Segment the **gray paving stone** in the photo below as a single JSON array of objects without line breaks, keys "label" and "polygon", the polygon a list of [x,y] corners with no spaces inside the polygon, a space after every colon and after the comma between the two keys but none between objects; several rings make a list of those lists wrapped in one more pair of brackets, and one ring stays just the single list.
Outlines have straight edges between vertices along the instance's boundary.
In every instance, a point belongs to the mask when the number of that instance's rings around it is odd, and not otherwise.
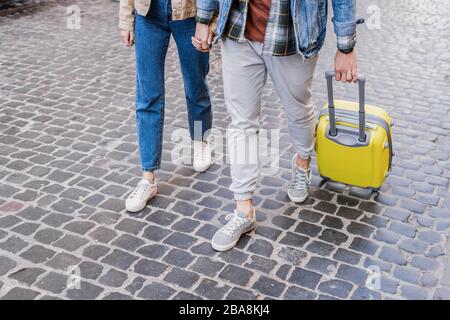
[{"label": "gray paving stone", "polygon": [[113,239],[117,236],[117,233],[113,230],[109,228],[101,226],[89,233],[89,236],[93,239],[99,242],[106,243],[110,242]]},{"label": "gray paving stone", "polygon": [[22,268],[14,272],[9,274],[8,277],[17,281],[22,284],[28,285],[29,286],[36,282],[37,278],[45,272],[45,270],[41,268],[36,268],[32,267],[34,268]]},{"label": "gray paving stone", "polygon": [[317,294],[313,292],[299,287],[294,286],[290,286],[285,292],[283,296],[284,301],[285,300],[312,300],[316,298]]},{"label": "gray paving stone", "polygon": [[177,292],[173,289],[167,286],[163,285],[159,283],[153,283],[146,286],[142,289],[138,295],[139,297],[150,300],[158,300],[167,299],[169,298]]},{"label": "gray paving stone", "polygon": [[137,237],[130,235],[127,234],[123,234],[115,239],[115,240],[110,243],[115,246],[116,246],[128,251],[134,251],[138,248],[145,244],[145,241]]},{"label": "gray paving stone", "polygon": [[318,289],[322,292],[343,299],[347,298],[352,288],[352,284],[351,283],[339,280],[326,280],[328,281],[321,282]]},{"label": "gray paving stone", "polygon": [[253,274],[252,272],[246,269],[236,266],[229,264],[222,271],[219,275],[219,279],[220,278],[240,286],[245,286],[248,282]]},{"label": "gray paving stone", "polygon": [[170,283],[172,283],[184,288],[191,288],[199,279],[200,278],[198,274],[188,271],[187,271],[174,267],[164,278],[164,280]]},{"label": "gray paving stone", "polygon": [[163,245],[157,244],[151,244],[153,245],[149,245],[141,247],[137,252],[142,255],[148,258],[155,259],[157,259],[163,256],[169,249],[169,247]]},{"label": "gray paving stone", "polygon": [[72,269],[70,268],[78,264],[81,260],[81,259],[76,256],[66,253],[62,252],[64,253],[58,253],[51,259],[45,264],[55,269],[64,270],[66,271]]},{"label": "gray paving stone", "polygon": [[162,274],[168,267],[168,266],[164,264],[157,261],[146,259],[141,259],[135,264],[134,269],[135,272],[146,276],[151,276],[156,277]]},{"label": "gray paving stone", "polygon": [[295,268],[292,273],[289,279],[288,280],[289,282],[300,286],[303,287],[311,289],[315,289],[317,286],[319,282],[322,277],[320,274],[300,268]]},{"label": "gray paving stone", "polygon": [[408,285],[405,285],[400,287],[400,289],[401,295],[407,299],[414,300],[425,300],[427,299],[429,295],[426,289],[420,287]]},{"label": "gray paving stone", "polygon": [[379,256],[382,260],[389,262],[395,263],[399,265],[405,265],[406,263],[406,259],[403,253],[399,250],[395,248],[384,246],[381,250]]},{"label": "gray paving stone", "polygon": [[282,293],[286,287],[285,284],[264,276],[262,276],[254,283],[253,288],[257,290],[266,295],[274,297],[279,297]]},{"label": "gray paving stone", "polygon": [[18,213],[17,216],[25,219],[35,221],[39,220],[49,212],[38,207],[27,207],[27,208]]},{"label": "gray paving stone", "polygon": [[21,254],[20,256],[24,259],[28,260],[34,263],[42,263],[47,262],[50,258],[54,256],[56,252],[40,245],[34,245],[28,249]]},{"label": "gray paving stone", "polygon": [[0,249],[2,249],[7,252],[16,253],[20,251],[25,248],[28,244],[26,241],[16,236],[11,236],[4,241],[0,243]]},{"label": "gray paving stone", "polygon": [[102,245],[98,245],[94,244],[86,247],[83,251],[83,256],[88,257],[94,260],[96,260],[106,255],[110,250],[108,247]]},{"label": "gray paving stone", "polygon": [[197,239],[193,237],[183,233],[178,232],[174,232],[162,242],[176,247],[182,249],[187,249],[193,245],[197,240]]},{"label": "gray paving stone", "polygon": [[110,265],[119,269],[125,270],[129,268],[133,263],[135,261],[139,258],[138,257],[127,252],[122,250],[116,249],[113,250],[113,251],[101,260],[102,262]]},{"label": "gray paving stone", "polygon": [[55,294],[59,294],[60,293],[67,288],[69,283],[69,279],[67,275],[62,274],[54,272],[50,272],[39,280],[35,285],[39,288],[48,291]]},{"label": "gray paving stone", "polygon": [[329,244],[323,242],[317,241],[312,241],[306,248],[306,250],[319,255],[326,256],[330,255],[335,249],[335,247]]},{"label": "gray paving stone", "polygon": [[103,270],[103,266],[97,263],[95,263],[88,261],[82,261],[78,266],[80,274],[81,277],[85,279],[90,279],[94,280],[98,278],[102,272]]},{"label": "gray paving stone", "polygon": [[31,300],[35,298],[39,295],[39,292],[33,290],[18,287],[14,288],[13,288],[0,298],[2,300]]},{"label": "gray paving stone", "polygon": [[208,299],[219,300],[223,299],[223,298],[230,289],[230,287],[226,285],[221,284],[216,281],[208,279],[204,279],[200,283],[195,290],[195,292],[199,295]]},{"label": "gray paving stone", "polygon": [[119,287],[128,279],[128,275],[126,273],[113,269],[109,269],[104,275],[99,278],[99,282],[104,285],[106,286],[113,287]]},{"label": "gray paving stone", "polygon": [[362,238],[356,237],[355,237],[350,245],[350,249],[352,249],[356,251],[358,251],[371,255],[373,255],[376,251],[378,249],[378,245],[371,241]]},{"label": "gray paving stone", "polygon": [[340,245],[348,240],[348,236],[343,233],[340,232],[332,229],[324,229],[321,234],[318,238],[322,240],[336,245]]},{"label": "gray paving stone", "polygon": [[330,274],[334,273],[337,267],[337,262],[332,260],[320,257],[314,257],[314,256],[310,258],[308,262],[305,266],[309,269],[324,274]]},{"label": "gray paving stone", "polygon": [[54,243],[52,244],[56,247],[64,249],[71,252],[76,250],[86,244],[89,241],[86,239],[78,236],[67,234],[61,238]]},{"label": "gray paving stone", "polygon": [[5,256],[0,256],[0,276],[5,274],[15,267],[16,267],[17,263],[13,260]]},{"label": "gray paving stone", "polygon": [[80,288],[73,288],[66,291],[66,297],[70,299],[77,300],[92,300],[97,298],[104,290],[102,287],[83,281],[81,281],[79,287]]},{"label": "gray paving stone", "polygon": [[399,242],[399,247],[400,249],[405,250],[412,253],[424,253],[428,245],[427,243],[419,240],[411,239],[405,239]]}]

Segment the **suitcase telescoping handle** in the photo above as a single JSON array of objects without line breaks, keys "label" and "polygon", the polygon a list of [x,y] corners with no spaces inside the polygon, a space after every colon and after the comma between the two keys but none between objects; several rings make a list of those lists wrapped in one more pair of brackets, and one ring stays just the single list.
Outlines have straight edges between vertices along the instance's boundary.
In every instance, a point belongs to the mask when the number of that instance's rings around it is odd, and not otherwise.
[{"label": "suitcase telescoping handle", "polygon": [[[328,99],[329,110],[330,128],[330,136],[336,136],[337,134],[336,122],[335,111],[333,93],[333,85],[332,81],[335,76],[335,71],[327,71],[326,74],[327,85]],[[358,76],[359,94],[359,141],[364,143],[365,139],[365,76]]]}]

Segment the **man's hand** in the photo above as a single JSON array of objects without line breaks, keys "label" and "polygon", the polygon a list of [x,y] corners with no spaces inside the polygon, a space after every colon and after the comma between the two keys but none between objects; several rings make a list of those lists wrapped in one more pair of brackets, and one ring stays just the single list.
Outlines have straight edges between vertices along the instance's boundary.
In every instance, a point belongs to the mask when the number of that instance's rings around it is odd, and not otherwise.
[{"label": "man's hand", "polygon": [[193,46],[199,51],[204,52],[208,52],[210,49],[212,43],[213,35],[208,25],[197,22],[195,36],[191,38]]},{"label": "man's hand", "polygon": [[122,42],[126,45],[130,47],[134,45],[135,40],[134,39],[134,32],[132,31],[121,31],[121,36]]},{"label": "man's hand", "polygon": [[348,83],[357,81],[357,61],[355,48],[352,52],[346,54],[338,50],[336,54],[335,61],[335,77],[337,81],[347,82]]}]

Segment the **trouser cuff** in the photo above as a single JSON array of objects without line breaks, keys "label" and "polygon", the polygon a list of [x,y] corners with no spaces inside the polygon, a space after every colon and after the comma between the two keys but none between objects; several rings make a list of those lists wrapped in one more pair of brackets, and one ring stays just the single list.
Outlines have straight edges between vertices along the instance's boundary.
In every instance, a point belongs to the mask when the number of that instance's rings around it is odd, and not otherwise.
[{"label": "trouser cuff", "polygon": [[236,201],[240,201],[249,200],[253,198],[253,193],[251,192],[248,192],[244,193],[236,193],[234,194],[234,198]]}]

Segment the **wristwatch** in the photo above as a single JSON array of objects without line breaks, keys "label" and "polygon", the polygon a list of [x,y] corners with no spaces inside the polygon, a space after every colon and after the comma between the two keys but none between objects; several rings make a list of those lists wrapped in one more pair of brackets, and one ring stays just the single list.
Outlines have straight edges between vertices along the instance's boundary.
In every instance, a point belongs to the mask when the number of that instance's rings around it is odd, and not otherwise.
[{"label": "wristwatch", "polygon": [[345,54],[347,54],[351,53],[354,49],[355,48],[352,48],[348,49],[339,49],[339,51]]}]

